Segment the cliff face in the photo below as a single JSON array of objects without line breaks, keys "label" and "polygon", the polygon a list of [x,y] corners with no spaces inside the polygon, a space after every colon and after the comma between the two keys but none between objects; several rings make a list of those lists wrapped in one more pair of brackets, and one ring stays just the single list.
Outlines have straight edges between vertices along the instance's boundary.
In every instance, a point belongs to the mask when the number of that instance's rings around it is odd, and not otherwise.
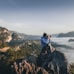
[{"label": "cliff face", "polygon": [[[19,36],[16,32],[11,33],[11,31],[6,28],[2,27],[0,27],[0,52],[5,52],[12,48],[12,46],[15,50],[19,50],[20,49],[19,46],[22,42]],[[13,47],[13,45],[14,45],[14,46]]]},{"label": "cliff face", "polygon": [[10,31],[8,29],[1,27],[0,28],[0,41],[9,42],[13,39],[12,38]]}]

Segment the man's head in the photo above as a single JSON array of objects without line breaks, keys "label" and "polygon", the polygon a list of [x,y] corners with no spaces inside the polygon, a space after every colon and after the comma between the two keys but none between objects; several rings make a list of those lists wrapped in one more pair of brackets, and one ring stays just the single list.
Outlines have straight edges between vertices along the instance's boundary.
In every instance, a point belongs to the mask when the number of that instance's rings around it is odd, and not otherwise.
[{"label": "man's head", "polygon": [[43,33],[43,37],[47,37],[48,36],[47,33]]}]

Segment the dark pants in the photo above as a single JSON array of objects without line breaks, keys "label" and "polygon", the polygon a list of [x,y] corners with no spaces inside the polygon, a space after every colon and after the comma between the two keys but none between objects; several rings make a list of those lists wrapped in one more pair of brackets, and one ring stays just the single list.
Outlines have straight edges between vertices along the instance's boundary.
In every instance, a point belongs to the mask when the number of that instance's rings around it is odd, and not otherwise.
[{"label": "dark pants", "polygon": [[48,45],[44,47],[43,46],[41,53],[39,54],[44,53],[45,53],[46,50],[48,55],[51,53],[50,47]]}]

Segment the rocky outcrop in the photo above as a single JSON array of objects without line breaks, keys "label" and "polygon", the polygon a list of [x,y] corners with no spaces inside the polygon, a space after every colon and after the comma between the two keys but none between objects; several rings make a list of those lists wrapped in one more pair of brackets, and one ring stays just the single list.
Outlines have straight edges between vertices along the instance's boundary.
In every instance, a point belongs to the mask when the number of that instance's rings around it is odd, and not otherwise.
[{"label": "rocky outcrop", "polygon": [[13,39],[12,38],[10,31],[8,29],[1,27],[0,28],[0,41],[3,40],[5,42],[9,42]]},{"label": "rocky outcrop", "polygon": [[45,69],[49,71],[49,70],[55,74],[67,74],[67,61],[63,53],[62,53],[58,51],[54,51],[54,52],[49,54],[45,56],[46,55],[40,55],[38,59],[39,66],[41,66],[45,68]]},{"label": "rocky outcrop", "polygon": [[70,39],[67,41],[71,42],[74,42],[74,39]]},{"label": "rocky outcrop", "polygon": [[[46,55],[41,55],[41,53],[39,57],[38,55],[38,58],[32,55],[31,55],[26,58],[22,60],[20,61],[22,62],[17,62],[17,61],[13,63],[15,64],[11,65],[12,69],[16,74],[20,73],[21,74],[68,74],[67,71],[67,61],[63,53],[62,53],[58,51],[54,51],[52,54],[52,58],[53,59],[49,60],[50,59],[48,54],[48,56]],[[39,66],[38,63],[40,63],[41,60],[41,64]],[[45,58],[46,56],[46,60]],[[40,58],[41,57],[43,58]]]}]

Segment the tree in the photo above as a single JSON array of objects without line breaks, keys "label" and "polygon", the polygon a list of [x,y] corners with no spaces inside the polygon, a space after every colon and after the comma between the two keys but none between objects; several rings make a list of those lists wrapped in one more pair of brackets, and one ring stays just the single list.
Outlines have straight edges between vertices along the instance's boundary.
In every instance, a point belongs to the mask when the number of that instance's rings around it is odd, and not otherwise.
[{"label": "tree", "polygon": [[13,41],[14,40],[18,40],[20,38],[17,33],[13,33],[12,36]]}]

